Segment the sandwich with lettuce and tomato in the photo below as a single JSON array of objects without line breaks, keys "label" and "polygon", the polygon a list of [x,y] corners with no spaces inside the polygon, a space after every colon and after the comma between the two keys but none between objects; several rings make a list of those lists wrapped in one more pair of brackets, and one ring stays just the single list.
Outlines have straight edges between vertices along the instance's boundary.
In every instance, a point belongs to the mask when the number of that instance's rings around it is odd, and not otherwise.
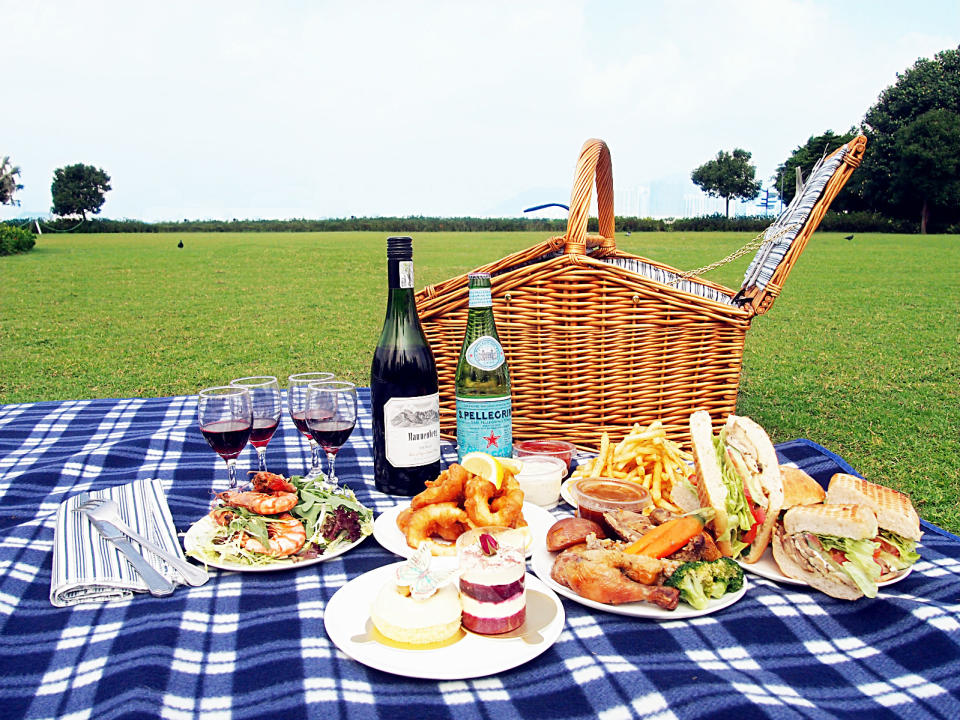
[{"label": "sandwich with lettuce and tomato", "polygon": [[776,453],[766,431],[750,418],[730,415],[717,436],[713,432],[712,421],[708,412],[701,410],[690,415],[690,427],[693,453],[697,472],[697,492],[702,507],[711,507],[716,511],[710,527],[722,554],[751,564],[759,560],[768,545],[784,499],[784,491]]},{"label": "sandwich with lettuce and tomato", "polygon": [[879,546],[874,540],[878,533],[877,518],[867,506],[852,504],[795,505],[784,513],[782,523],[778,525],[771,543],[774,559],[780,569],[786,576],[803,581],[826,594],[840,599],[855,600],[861,597],[875,597],[882,567],[875,559]]},{"label": "sandwich with lettuce and tomato", "polygon": [[918,515],[907,495],[887,487],[872,483],[853,475],[839,473],[832,476],[826,494],[825,503],[864,505],[876,515],[878,530],[873,540],[878,546],[874,558],[881,568],[880,583],[892,580],[908,571],[919,558],[916,547],[922,536]]}]

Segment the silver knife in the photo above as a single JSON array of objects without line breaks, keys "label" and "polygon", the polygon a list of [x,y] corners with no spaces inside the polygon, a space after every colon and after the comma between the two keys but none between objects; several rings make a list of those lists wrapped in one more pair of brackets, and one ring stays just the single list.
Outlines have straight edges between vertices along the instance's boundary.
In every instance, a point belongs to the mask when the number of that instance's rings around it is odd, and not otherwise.
[{"label": "silver knife", "polygon": [[94,528],[107,540],[115,545],[126,557],[146,583],[151,594],[157,596],[166,596],[172,594],[175,588],[175,584],[164,577],[139,554],[123,533],[112,524],[105,521],[95,520],[91,518],[90,521]]}]

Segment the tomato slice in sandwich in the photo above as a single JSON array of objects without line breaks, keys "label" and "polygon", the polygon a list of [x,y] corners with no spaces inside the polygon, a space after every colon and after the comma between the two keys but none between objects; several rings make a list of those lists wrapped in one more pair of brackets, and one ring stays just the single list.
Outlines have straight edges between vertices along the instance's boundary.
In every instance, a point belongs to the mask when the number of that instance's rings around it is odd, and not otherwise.
[{"label": "tomato slice in sandwich", "polygon": [[763,524],[765,520],[765,514],[764,510],[753,502],[749,492],[744,485],[744,492],[748,507],[753,515],[754,522],[749,530],[741,537],[741,541],[749,545],[753,542],[757,535],[759,529]]}]

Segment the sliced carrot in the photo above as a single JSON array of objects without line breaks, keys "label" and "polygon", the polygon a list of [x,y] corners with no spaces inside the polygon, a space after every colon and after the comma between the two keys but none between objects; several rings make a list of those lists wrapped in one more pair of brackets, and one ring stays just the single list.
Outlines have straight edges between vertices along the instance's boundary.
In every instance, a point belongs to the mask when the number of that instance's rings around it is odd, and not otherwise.
[{"label": "sliced carrot", "polygon": [[657,559],[669,556],[681,548],[700,533],[709,519],[705,517],[705,513],[697,513],[670,520],[652,529],[624,549],[626,553],[642,555]]}]

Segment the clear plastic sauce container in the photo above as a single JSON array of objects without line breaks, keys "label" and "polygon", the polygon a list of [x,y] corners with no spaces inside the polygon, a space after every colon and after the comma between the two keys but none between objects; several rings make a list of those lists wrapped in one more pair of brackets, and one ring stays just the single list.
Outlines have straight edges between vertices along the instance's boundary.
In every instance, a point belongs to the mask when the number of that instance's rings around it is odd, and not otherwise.
[{"label": "clear plastic sauce container", "polygon": [[567,467],[563,460],[554,457],[531,455],[522,458],[523,467],[516,478],[524,494],[524,499],[540,506],[549,507],[555,505],[559,499],[561,483],[566,473]]}]

